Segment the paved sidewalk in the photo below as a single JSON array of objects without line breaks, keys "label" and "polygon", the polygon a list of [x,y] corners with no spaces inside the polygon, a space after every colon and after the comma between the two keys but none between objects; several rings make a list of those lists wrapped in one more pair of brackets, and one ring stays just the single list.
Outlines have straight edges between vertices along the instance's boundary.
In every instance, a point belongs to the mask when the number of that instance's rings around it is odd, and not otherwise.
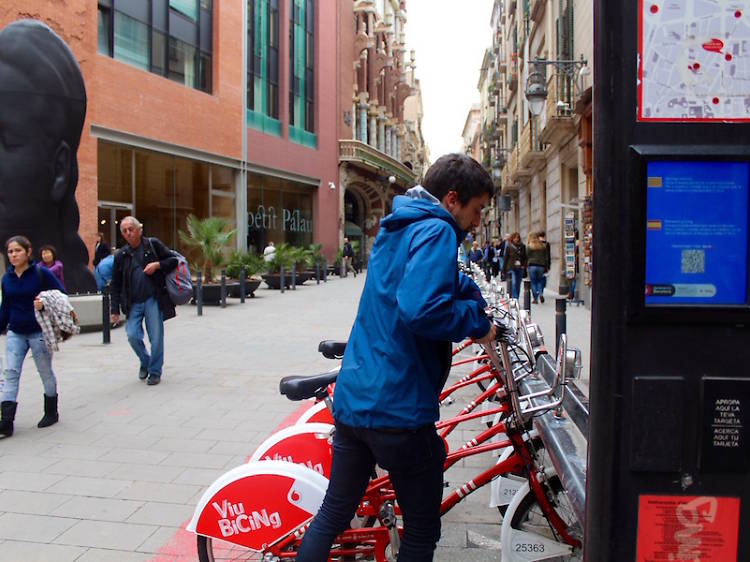
[{"label": "paved sidewalk", "polygon": [[[583,305],[571,304],[568,300],[566,308],[566,331],[568,338],[568,345],[579,348],[582,353],[582,360],[583,366],[580,380],[575,382],[587,396],[589,385],[591,330],[591,311]],[[539,325],[544,336],[546,347],[550,354],[554,355],[556,338],[555,300],[561,296],[552,290],[544,289],[545,303],[531,304],[531,319]]]},{"label": "paved sidewalk", "polygon": [[[366,276],[354,278],[331,278],[327,284],[312,282],[284,294],[260,288],[244,305],[231,299],[227,308],[204,307],[204,317],[197,317],[194,306],[179,307],[177,318],[166,323],[165,370],[161,385],[149,387],[137,378],[138,365],[121,328],[113,331],[111,345],[102,345],[100,333],[79,335],[65,343],[53,362],[59,381],[61,422],[44,430],[35,427],[42,414],[42,387],[31,358],[24,365],[14,437],[0,441],[0,562],[184,562],[196,560],[195,537],[183,530],[203,490],[221,473],[244,462],[257,445],[300,406],[278,395],[278,379],[287,374],[310,374],[330,369],[332,363],[316,353],[320,339],[347,339]],[[479,490],[447,515],[436,560],[497,560],[496,550],[500,519],[496,510],[487,508],[487,490]],[[494,461],[486,456],[463,461],[447,475],[452,488]],[[457,431],[456,440],[469,436]]]}]

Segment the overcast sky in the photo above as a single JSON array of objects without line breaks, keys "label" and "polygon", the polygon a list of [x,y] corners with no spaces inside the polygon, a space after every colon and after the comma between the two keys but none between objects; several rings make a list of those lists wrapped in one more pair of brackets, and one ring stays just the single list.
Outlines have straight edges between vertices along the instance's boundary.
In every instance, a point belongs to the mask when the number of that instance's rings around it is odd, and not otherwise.
[{"label": "overcast sky", "polygon": [[494,0],[407,0],[406,48],[416,50],[416,75],[421,84],[424,113],[422,131],[430,151],[430,159],[433,163],[441,154],[460,151],[462,147],[462,132],[466,117],[472,103],[479,102],[479,94],[477,87],[484,51],[491,46],[490,19]]}]

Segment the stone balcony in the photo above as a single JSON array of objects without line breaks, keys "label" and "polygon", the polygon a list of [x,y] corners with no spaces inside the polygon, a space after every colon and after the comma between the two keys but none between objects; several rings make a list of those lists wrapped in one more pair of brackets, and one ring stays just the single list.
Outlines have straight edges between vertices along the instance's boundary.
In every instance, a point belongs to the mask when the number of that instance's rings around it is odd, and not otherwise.
[{"label": "stone balcony", "polygon": [[570,138],[576,134],[576,125],[573,113],[572,101],[574,86],[570,77],[557,70],[549,76],[547,81],[548,95],[545,106],[545,125],[541,132],[541,141],[557,147],[563,146]]},{"label": "stone balcony", "polygon": [[539,131],[538,118],[530,118],[524,127],[521,136],[520,143],[520,168],[524,170],[529,170],[528,175],[535,173],[544,167],[546,161],[545,154],[545,148],[540,136]]},{"label": "stone balcony", "polygon": [[415,173],[402,163],[374,147],[357,140],[346,139],[348,140],[339,140],[339,162],[347,162],[354,166],[384,177],[392,176],[396,177],[396,184],[402,187],[408,186],[414,183],[417,177]]}]

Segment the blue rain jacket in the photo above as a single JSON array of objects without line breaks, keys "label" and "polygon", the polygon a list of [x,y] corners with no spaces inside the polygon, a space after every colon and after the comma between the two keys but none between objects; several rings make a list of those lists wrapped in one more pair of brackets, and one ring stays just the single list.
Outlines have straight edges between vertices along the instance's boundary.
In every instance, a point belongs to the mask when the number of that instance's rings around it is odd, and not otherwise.
[{"label": "blue rain jacket", "polygon": [[468,336],[479,338],[489,332],[490,326],[484,312],[486,305],[475,283],[457,270],[457,247],[465,235],[453,218],[428,192],[418,186],[403,196],[394,197],[392,214],[383,219],[369,258],[367,278],[334,391],[334,420],[355,427],[416,429],[439,420],[438,398],[450,365],[450,341],[460,341]]}]

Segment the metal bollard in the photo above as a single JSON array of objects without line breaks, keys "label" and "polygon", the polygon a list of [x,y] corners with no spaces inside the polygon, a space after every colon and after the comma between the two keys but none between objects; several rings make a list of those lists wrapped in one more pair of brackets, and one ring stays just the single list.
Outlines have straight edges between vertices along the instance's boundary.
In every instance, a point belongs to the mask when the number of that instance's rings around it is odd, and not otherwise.
[{"label": "metal bollard", "polygon": [[285,278],[284,273],[285,273],[284,269],[284,265],[282,264],[280,268],[280,292],[283,294],[285,290]]},{"label": "metal bollard", "polygon": [[291,288],[292,290],[296,290],[296,263],[292,263],[291,282]]},{"label": "metal bollard", "polygon": [[344,264],[344,260],[342,256],[340,264],[340,271],[339,275],[341,279],[342,278],[347,274]]},{"label": "metal bollard", "polygon": [[240,302],[243,303],[245,302],[246,292],[246,271],[243,265],[240,270],[239,286],[240,294]]},{"label": "metal bollard", "polygon": [[226,306],[227,291],[226,282],[226,274],[225,269],[222,269],[221,272],[220,300],[220,304],[221,308],[225,308]]},{"label": "metal bollard", "polygon": [[316,261],[316,284],[320,284],[320,262],[318,261]]},{"label": "metal bollard", "polygon": [[531,300],[530,279],[523,279],[523,291],[524,305],[524,309],[530,313],[531,311]]},{"label": "metal bollard", "polygon": [[323,262],[323,279],[324,283],[327,283],[327,262],[325,259]]},{"label": "metal bollard", "polygon": [[561,335],[566,333],[566,298],[557,298],[555,306],[555,319],[556,341],[556,355],[559,348],[559,344]]},{"label": "metal bollard", "polygon": [[103,344],[109,344],[111,340],[110,329],[111,325],[110,318],[110,286],[108,283],[102,287],[102,330]]},{"label": "metal bollard", "polygon": [[196,308],[198,316],[202,316],[203,299],[202,298],[202,279],[201,272],[197,270],[196,277]]}]

